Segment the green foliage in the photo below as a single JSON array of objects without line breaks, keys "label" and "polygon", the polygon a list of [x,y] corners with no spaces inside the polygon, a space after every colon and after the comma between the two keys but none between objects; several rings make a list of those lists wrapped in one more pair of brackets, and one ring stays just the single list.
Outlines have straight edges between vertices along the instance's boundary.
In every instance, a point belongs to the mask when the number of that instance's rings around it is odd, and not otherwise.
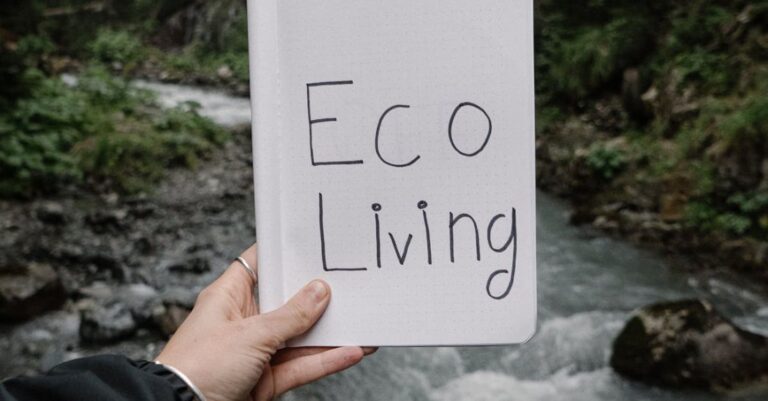
[{"label": "green foliage", "polygon": [[222,53],[208,50],[197,43],[179,52],[165,53],[157,52],[154,54],[156,58],[164,68],[170,70],[173,74],[181,76],[194,76],[217,77],[219,68],[226,66],[231,69],[233,79],[242,82],[247,82],[249,78],[249,63],[247,50],[239,52],[233,51],[229,51]]},{"label": "green foliage", "polygon": [[695,227],[705,231],[723,231],[731,234],[742,235],[748,232],[752,225],[751,220],[747,217],[736,213],[728,212],[723,213],[708,204],[700,202],[691,202],[686,209],[686,220]]},{"label": "green foliage", "polygon": [[606,25],[592,26],[580,30],[570,39],[554,43],[545,49],[545,56],[551,88],[554,92],[577,98],[584,97],[597,90],[619,77],[623,69],[629,66],[639,58],[648,44],[648,21],[631,15],[611,20]]},{"label": "green foliage", "polygon": [[134,35],[126,31],[118,30],[105,29],[99,31],[95,38],[87,47],[91,57],[100,62],[109,63],[119,62],[125,65],[131,65],[136,63],[144,54],[144,48],[140,40]]},{"label": "green foliage", "polygon": [[699,51],[704,47],[710,47],[721,38],[724,25],[731,21],[744,6],[738,6],[727,8],[710,0],[693,0],[685,2],[681,2],[679,7],[675,7],[670,10],[668,21],[669,25],[668,31],[664,37],[660,53],[664,53],[665,57],[675,54],[693,51]]},{"label": "green foliage", "polygon": [[673,65],[680,73],[683,84],[692,84],[697,85],[707,92],[723,93],[732,87],[735,83],[738,77],[738,65],[726,54],[712,52],[698,49],[690,52],[680,53],[673,62]]},{"label": "green foliage", "polygon": [[22,58],[26,60],[35,60],[48,55],[56,49],[55,45],[48,37],[39,35],[27,35],[20,39],[17,43],[16,53]]},{"label": "green foliage", "polygon": [[192,109],[181,106],[155,116],[145,123],[134,121],[120,121],[127,126],[110,133],[100,133],[76,145],[74,151],[80,161],[79,165],[85,175],[98,182],[106,182],[125,192],[133,192],[145,190],[162,177],[165,170],[171,166],[194,167],[196,163],[216,146],[224,142],[226,135],[224,131]]},{"label": "green foliage", "polygon": [[746,141],[763,140],[768,139],[768,94],[764,93],[759,93],[751,97],[746,98],[742,105],[724,118],[719,125],[722,137],[732,143],[738,141]]},{"label": "green foliage", "polygon": [[728,198],[728,203],[737,207],[739,211],[749,214],[756,214],[768,211],[768,192],[756,192],[752,193],[737,193]]},{"label": "green foliage", "polygon": [[748,234],[762,237],[768,233],[768,192],[760,191],[747,193],[737,193],[729,196],[724,205],[714,205],[711,201],[699,200],[690,203],[686,211],[687,221],[694,226],[709,231],[722,231],[737,235],[743,235]]},{"label": "green foliage", "polygon": [[626,157],[623,151],[617,148],[608,146],[606,144],[600,143],[592,146],[586,158],[587,165],[591,170],[604,179],[609,180],[613,178],[626,167]]},{"label": "green foliage", "polygon": [[165,52],[153,52],[153,58],[174,76],[187,77],[194,76],[210,78],[218,78],[218,70],[226,65],[231,71],[233,80],[240,82],[247,82],[249,78],[247,16],[240,0],[222,0],[218,2],[211,2],[201,12],[205,14],[204,18],[213,29],[206,31],[204,35],[194,35],[192,41],[179,51]]},{"label": "green foliage", "polygon": [[727,205],[731,207],[731,211],[718,217],[718,223],[722,228],[735,234],[742,235],[750,232],[756,235],[763,235],[768,232],[768,192],[762,191],[747,193],[737,193],[730,196],[727,200]]},{"label": "green foliage", "polygon": [[544,135],[556,121],[562,120],[563,116],[562,112],[559,108],[543,106],[539,105],[536,114],[536,132],[537,136]]},{"label": "green foliage", "polygon": [[42,188],[51,185],[53,181],[70,181],[79,177],[76,161],[67,151],[83,134],[92,130],[92,123],[85,118],[88,112],[88,98],[81,92],[71,90],[58,80],[46,79],[39,71],[31,70],[26,73],[28,80],[37,82],[30,97],[19,100],[11,113],[0,115],[0,194],[22,194],[32,187]]},{"label": "green foliage", "polygon": [[692,161],[689,167],[693,174],[693,195],[704,198],[708,197],[715,191],[716,179],[716,174],[714,166],[711,163],[703,161]]},{"label": "green foliage", "polygon": [[748,217],[734,213],[724,213],[716,217],[715,226],[718,229],[738,235],[743,235],[747,233],[752,226],[752,222]]},{"label": "green foliage", "polygon": [[169,166],[191,166],[208,152],[226,139],[226,133],[210,121],[200,116],[195,108],[188,105],[169,110],[160,110],[149,93],[132,88],[126,81],[109,76],[104,69],[96,68],[83,73],[75,87],[69,87],[57,78],[49,78],[36,70],[30,70],[25,74],[34,87],[30,96],[19,100],[11,110],[0,113],[0,196],[31,196],[44,192],[48,193],[64,185],[89,182],[121,191],[132,192],[146,189],[159,178]]}]

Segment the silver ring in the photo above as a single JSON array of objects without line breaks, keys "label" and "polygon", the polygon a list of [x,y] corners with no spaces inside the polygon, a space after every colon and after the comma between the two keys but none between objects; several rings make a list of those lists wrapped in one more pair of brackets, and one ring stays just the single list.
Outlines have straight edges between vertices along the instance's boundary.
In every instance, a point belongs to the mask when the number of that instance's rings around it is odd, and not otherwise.
[{"label": "silver ring", "polygon": [[241,266],[245,269],[252,278],[254,282],[255,285],[258,281],[257,275],[255,271],[248,263],[243,257],[237,257],[234,261],[240,262]]}]

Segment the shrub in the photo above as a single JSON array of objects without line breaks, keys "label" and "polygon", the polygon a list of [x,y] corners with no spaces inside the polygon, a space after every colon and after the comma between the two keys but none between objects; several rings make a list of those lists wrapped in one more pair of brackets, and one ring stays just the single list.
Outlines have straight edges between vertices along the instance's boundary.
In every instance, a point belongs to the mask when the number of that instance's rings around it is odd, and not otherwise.
[{"label": "shrub", "polygon": [[126,31],[105,29],[99,31],[94,40],[87,46],[90,56],[94,59],[101,62],[108,63],[118,62],[128,66],[135,63],[143,56],[144,50],[141,42],[137,37]]},{"label": "shrub", "polygon": [[728,142],[750,140],[763,140],[768,139],[768,94],[762,93],[746,98],[742,105],[723,119],[719,125],[720,133]]},{"label": "shrub", "polygon": [[596,144],[591,147],[586,159],[587,166],[599,176],[607,180],[614,178],[626,165],[626,158],[623,152],[616,148],[610,147],[604,144]]},{"label": "shrub", "polygon": [[680,54],[673,60],[673,65],[680,73],[683,84],[695,84],[708,92],[723,93],[732,87],[736,81],[739,69],[734,60],[730,59],[728,55],[720,53],[714,53],[700,49],[693,50],[695,51]]},{"label": "shrub", "polygon": [[36,60],[53,52],[56,48],[52,41],[48,37],[39,35],[28,35],[21,38],[17,43],[16,52],[19,56],[28,61]]},{"label": "shrub", "polygon": [[86,182],[124,192],[134,192],[146,189],[160,178],[167,168],[175,166],[192,166],[209,151],[227,139],[225,131],[197,113],[196,107],[187,104],[170,110],[161,110],[148,92],[132,88],[126,81],[109,76],[103,69],[97,68],[83,73],[75,87],[69,87],[57,78],[48,78],[33,69],[26,73],[36,82],[31,95],[18,101],[15,107],[7,113],[0,113],[0,196],[31,196],[44,192],[49,193],[64,185]]}]

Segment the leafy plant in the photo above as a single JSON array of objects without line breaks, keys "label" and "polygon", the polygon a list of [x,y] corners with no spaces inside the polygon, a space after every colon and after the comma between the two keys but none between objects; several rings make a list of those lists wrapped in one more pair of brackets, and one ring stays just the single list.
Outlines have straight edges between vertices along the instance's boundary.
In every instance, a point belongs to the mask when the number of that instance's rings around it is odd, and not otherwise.
[{"label": "leafy plant", "polygon": [[185,105],[169,110],[159,108],[150,93],[132,88],[125,80],[112,77],[102,68],[93,68],[81,75],[76,86],[70,88],[57,78],[48,78],[38,71],[30,69],[26,74],[35,85],[31,95],[18,101],[13,109],[6,113],[0,113],[0,196],[30,196],[44,192],[49,193],[64,185],[88,182],[126,192],[145,190],[158,180],[170,166],[192,166],[212,149],[227,140],[226,132],[207,119],[199,115],[194,105]]},{"label": "leafy plant", "polygon": [[768,139],[768,94],[764,93],[759,93],[757,95],[747,98],[743,105],[725,117],[719,125],[721,131],[721,135],[727,140],[732,142],[737,141],[762,139],[763,140]]},{"label": "leafy plant", "polygon": [[693,51],[679,54],[674,60],[672,65],[680,72],[683,84],[697,84],[707,92],[723,93],[733,86],[738,76],[739,69],[735,61],[729,58],[728,55],[721,53],[715,53],[701,49],[697,49]]},{"label": "leafy plant", "polygon": [[591,168],[596,174],[605,179],[613,179],[626,165],[626,158],[623,152],[616,148],[607,146],[604,144],[596,144],[591,147],[586,159],[587,166]]},{"label": "leafy plant", "polygon": [[106,63],[112,63],[117,62],[126,65],[134,64],[143,56],[144,50],[142,43],[135,35],[123,30],[118,30],[104,29],[99,31],[94,40],[88,46],[88,50],[91,57],[98,61]]}]

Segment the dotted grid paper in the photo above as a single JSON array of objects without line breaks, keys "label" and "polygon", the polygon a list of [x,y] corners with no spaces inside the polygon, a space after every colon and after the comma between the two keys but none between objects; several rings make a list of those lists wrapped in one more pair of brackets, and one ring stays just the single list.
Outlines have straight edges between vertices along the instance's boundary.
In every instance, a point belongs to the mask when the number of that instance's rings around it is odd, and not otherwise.
[{"label": "dotted grid paper", "polygon": [[532,0],[327,0],[323,1],[273,0],[249,2],[255,127],[257,227],[260,245],[261,301],[264,312],[277,308],[314,277],[329,281],[334,293],[328,310],[316,327],[292,346],[371,345],[467,345],[519,343],[532,337],[536,323],[535,206],[533,58]]}]

